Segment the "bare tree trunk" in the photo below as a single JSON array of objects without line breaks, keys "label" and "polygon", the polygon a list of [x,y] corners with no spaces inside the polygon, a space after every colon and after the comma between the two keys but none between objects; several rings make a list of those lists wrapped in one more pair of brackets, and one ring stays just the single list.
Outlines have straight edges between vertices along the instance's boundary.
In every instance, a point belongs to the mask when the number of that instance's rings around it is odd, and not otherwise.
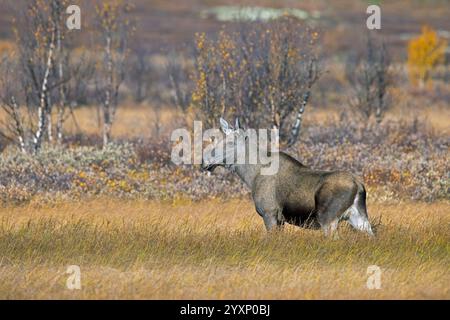
[{"label": "bare tree trunk", "polygon": [[299,134],[300,134],[303,117],[304,111],[310,96],[310,90],[308,90],[308,91],[304,93],[302,102],[300,105],[295,122],[292,128],[290,140],[288,141],[288,145],[292,145],[296,143],[298,140]]},{"label": "bare tree trunk", "polygon": [[129,20],[122,15],[129,10],[127,5],[120,1],[110,4],[96,7],[99,24],[100,35],[104,44],[103,50],[104,56],[104,61],[101,67],[101,75],[102,79],[101,84],[101,102],[103,121],[103,147],[110,143],[111,135],[111,131],[118,105],[118,97],[120,85],[124,78],[124,63],[126,55],[127,41],[127,37],[130,30]]},{"label": "bare tree trunk", "polygon": [[383,117],[382,116],[382,110],[384,106],[383,107],[384,103],[382,95],[379,99],[378,104],[375,111],[375,118],[378,125],[381,123]]},{"label": "bare tree trunk", "polygon": [[40,104],[38,110],[38,127],[34,137],[34,150],[37,151],[41,148],[43,135],[46,125],[47,116],[49,109],[47,97],[48,93],[48,80],[50,72],[52,66],[53,56],[55,44],[55,32],[54,27],[51,34],[51,38],[48,51],[46,67],[44,75],[42,82],[40,97]]},{"label": "bare tree trunk", "polygon": [[63,136],[63,126],[66,103],[65,87],[62,84],[64,76],[63,67],[63,54],[61,28],[59,24],[57,24],[56,29],[56,39],[58,58],[58,79],[61,84],[59,90],[59,98],[56,128],[57,144],[60,145],[62,144]]},{"label": "bare tree trunk", "polygon": [[272,122],[272,128],[275,129],[280,129],[280,118],[279,114],[276,109],[275,103],[272,96],[271,98],[270,96],[270,103]]},{"label": "bare tree trunk", "polygon": [[110,108],[111,108],[110,101],[110,92],[107,88],[105,100],[103,106],[103,147],[106,147],[110,140],[111,122],[111,115]]},{"label": "bare tree trunk", "polygon": [[111,36],[107,36],[105,50],[106,56],[107,72],[108,82],[105,94],[105,99],[103,105],[103,147],[106,147],[110,140],[110,134],[112,123],[111,105],[112,99],[111,94],[112,96],[113,76],[113,65],[111,49]]},{"label": "bare tree trunk", "polygon": [[62,144],[63,138],[63,128],[64,116],[64,112],[63,108],[59,107],[57,116],[56,127],[56,134],[57,144],[60,145]]},{"label": "bare tree trunk", "polygon": [[[50,108],[49,108],[47,112],[47,135],[49,143],[52,143],[53,141],[53,131],[52,116],[52,112]],[[47,99],[47,106],[50,106],[50,104]]]},{"label": "bare tree trunk", "polygon": [[110,137],[111,131],[111,124],[109,123],[104,123],[103,128],[103,148],[105,148],[108,144],[110,140],[111,136]]},{"label": "bare tree trunk", "polygon": [[301,104],[298,110],[296,119],[291,131],[291,135],[288,141],[288,145],[291,146],[295,144],[298,140],[301,129],[302,122],[305,109],[310,97],[311,93],[311,89],[313,85],[317,80],[319,76],[317,69],[317,61],[313,58],[309,63],[308,71],[307,86],[306,90],[303,95]]},{"label": "bare tree trunk", "polygon": [[18,106],[14,96],[12,97],[11,98],[11,106],[13,115],[13,119],[15,123],[15,128],[21,152],[26,153],[25,138],[24,130],[23,128]]}]

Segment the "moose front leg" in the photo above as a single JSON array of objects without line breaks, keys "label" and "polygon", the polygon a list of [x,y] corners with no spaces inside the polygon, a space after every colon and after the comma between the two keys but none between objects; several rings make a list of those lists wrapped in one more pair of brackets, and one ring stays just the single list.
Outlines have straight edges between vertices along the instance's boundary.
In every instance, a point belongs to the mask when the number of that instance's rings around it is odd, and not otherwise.
[{"label": "moose front leg", "polygon": [[260,214],[264,221],[265,226],[267,230],[267,231],[280,230],[284,225],[284,220],[280,209],[274,209],[268,210],[258,209],[257,207],[257,212]]}]

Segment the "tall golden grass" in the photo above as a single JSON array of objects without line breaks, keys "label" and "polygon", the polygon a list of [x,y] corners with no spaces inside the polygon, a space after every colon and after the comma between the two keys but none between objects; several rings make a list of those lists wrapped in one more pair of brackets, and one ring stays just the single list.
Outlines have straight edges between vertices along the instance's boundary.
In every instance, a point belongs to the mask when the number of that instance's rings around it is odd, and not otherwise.
[{"label": "tall golden grass", "polygon": [[[375,240],[351,230],[344,222],[339,230],[340,240],[326,239],[321,232],[287,226],[283,232],[267,234],[250,201],[246,200],[162,203],[154,201],[123,202],[112,199],[98,199],[87,202],[68,202],[57,205],[39,207],[33,206],[0,208],[0,298],[45,299],[49,298],[80,299],[125,298],[212,299],[378,299],[382,298],[429,299],[450,298],[450,204],[446,202],[433,203],[369,204],[369,212],[374,222],[383,216]],[[66,288],[68,265],[78,265],[81,270],[81,290],[70,290]],[[371,291],[367,287],[367,267],[374,264],[381,268],[381,289]]]}]

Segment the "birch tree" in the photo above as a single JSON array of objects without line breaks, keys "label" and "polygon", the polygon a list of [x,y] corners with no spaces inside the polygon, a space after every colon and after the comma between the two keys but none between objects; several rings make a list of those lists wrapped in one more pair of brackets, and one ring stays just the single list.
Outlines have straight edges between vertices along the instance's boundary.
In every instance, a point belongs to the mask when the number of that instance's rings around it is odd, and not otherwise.
[{"label": "birch tree", "polygon": [[101,105],[103,146],[106,146],[111,141],[111,130],[115,118],[118,105],[119,89],[125,77],[125,67],[129,53],[128,46],[128,38],[132,30],[130,20],[126,18],[126,14],[131,8],[128,4],[120,0],[100,3],[96,7],[96,16],[98,23],[98,35],[101,45],[102,43],[103,60],[99,65],[96,82]]},{"label": "birch tree", "polygon": [[[48,2],[40,0],[32,0],[26,4],[25,13],[21,18],[14,29],[16,38],[17,53],[15,57],[16,61],[17,73],[20,77],[15,79],[15,83],[5,83],[3,106],[15,111],[9,114],[15,126],[15,131],[18,136],[22,150],[25,151],[27,146],[34,152],[40,151],[46,133],[49,140],[51,139],[51,114],[52,108],[51,93],[58,85],[52,77],[56,42],[56,25],[52,15],[52,9]],[[19,109],[20,104],[26,104],[29,117],[29,130],[25,130]],[[20,87],[20,90],[11,90],[13,86]]]},{"label": "birch tree", "polygon": [[280,133],[280,142],[287,147],[298,142],[303,116],[307,105],[310,101],[311,91],[319,76],[317,46],[319,33],[293,17],[283,17],[273,21],[265,22],[243,23],[233,30],[224,29],[214,38],[202,33],[196,36],[194,81],[195,87],[192,93],[191,104],[200,111],[199,115],[207,126],[213,126],[219,117],[240,117],[245,126],[254,128],[269,127],[278,129]]},{"label": "birch tree", "polygon": [[350,104],[362,117],[367,122],[373,116],[378,124],[381,122],[386,111],[390,107],[388,97],[388,88],[391,84],[392,78],[389,72],[390,60],[384,43],[377,41],[369,35],[366,44],[365,51],[356,57],[350,56],[347,61],[346,68],[346,75],[352,89],[352,95],[350,100]]},{"label": "birch tree", "polygon": [[[56,129],[56,140],[61,145],[63,138],[63,124],[67,117],[67,108],[71,109],[73,103],[81,93],[79,83],[88,79],[91,72],[91,63],[82,57],[71,57],[70,38],[65,25],[65,9],[68,4],[66,0],[32,0],[26,3],[21,3],[16,7],[17,19],[14,24],[14,30],[16,42],[16,51],[4,61],[1,76],[2,86],[1,107],[5,110],[8,117],[2,133],[18,143],[22,151],[38,152],[44,142],[54,143]],[[56,106],[56,128],[53,117],[54,106]]]}]

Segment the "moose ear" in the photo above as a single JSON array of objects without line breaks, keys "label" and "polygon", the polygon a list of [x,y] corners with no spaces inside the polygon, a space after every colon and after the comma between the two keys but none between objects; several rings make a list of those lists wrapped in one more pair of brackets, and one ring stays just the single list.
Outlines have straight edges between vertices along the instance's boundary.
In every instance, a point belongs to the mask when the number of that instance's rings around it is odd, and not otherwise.
[{"label": "moose ear", "polygon": [[235,122],[235,130],[241,129],[240,128],[240,126],[239,119],[240,118],[236,117]]},{"label": "moose ear", "polygon": [[231,133],[232,130],[229,125],[227,121],[221,117],[220,119],[220,123],[222,131],[227,135],[230,133]]}]

